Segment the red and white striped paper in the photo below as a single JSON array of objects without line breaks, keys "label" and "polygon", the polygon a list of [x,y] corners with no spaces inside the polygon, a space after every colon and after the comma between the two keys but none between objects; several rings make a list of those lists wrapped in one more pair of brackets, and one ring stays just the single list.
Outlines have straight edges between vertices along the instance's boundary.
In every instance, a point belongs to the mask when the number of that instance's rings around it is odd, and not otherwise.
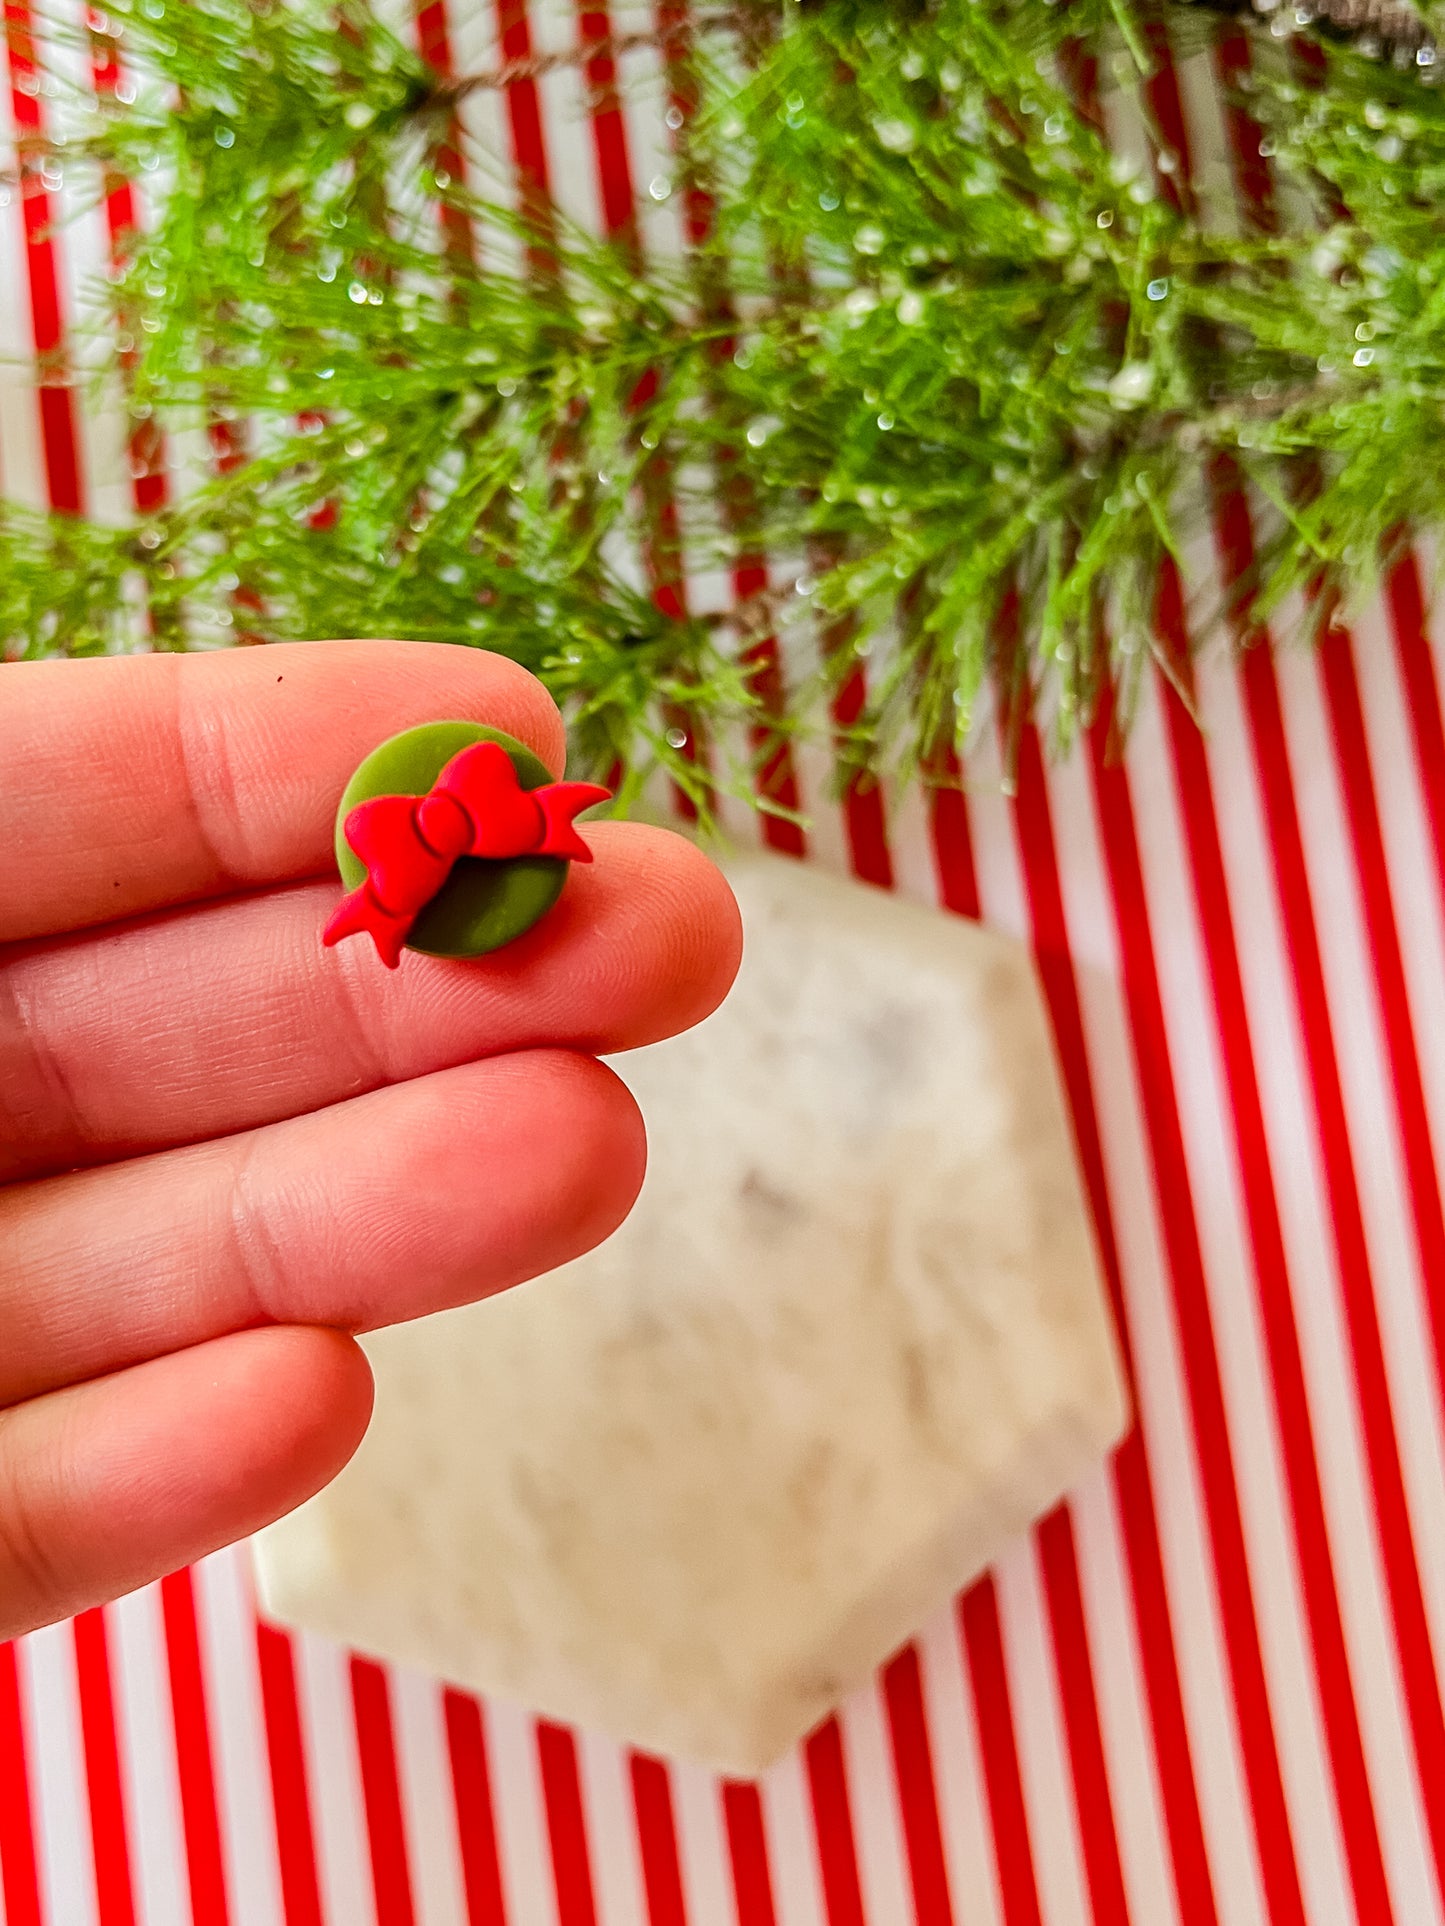
[{"label": "red and white striped paper", "polygon": [[[1403,566],[1370,616],[1312,653],[1262,649],[1199,669],[1200,732],[1162,679],[1150,684],[1125,761],[1110,762],[1102,728],[1060,769],[1025,735],[1016,799],[1004,799],[993,739],[979,744],[968,795],[829,803],[818,751],[798,753],[809,857],[1019,934],[1036,952],[1140,1422],[1123,1449],[804,1746],[756,1784],[723,1783],[255,1622],[242,1554],[228,1552],[109,1607],[0,1649],[0,1926],[792,1926],[1389,1926],[1445,1926],[1445,1725],[1437,1654],[1445,1651],[1445,722],[1445,639],[1427,627],[1417,567]],[[651,54],[591,63],[468,101],[468,133],[585,220],[619,228],[641,183],[644,245],[685,245],[686,217],[667,194],[666,82]],[[13,496],[118,514],[164,487],[114,418],[78,415],[69,390],[0,384],[0,484]],[[115,202],[49,237],[70,188],[50,176],[0,210],[0,349],[48,357],[130,210]],[[460,69],[605,39],[614,26],[602,5],[433,0],[407,28]],[[1268,195],[1255,137],[1220,111],[1211,59],[1159,73],[1150,103],[1186,192]],[[39,119],[26,0],[5,0],[11,129]],[[1249,512],[1218,476],[1213,567],[1236,569],[1249,550]],[[1164,577],[1160,627],[1183,642],[1178,583]]]}]

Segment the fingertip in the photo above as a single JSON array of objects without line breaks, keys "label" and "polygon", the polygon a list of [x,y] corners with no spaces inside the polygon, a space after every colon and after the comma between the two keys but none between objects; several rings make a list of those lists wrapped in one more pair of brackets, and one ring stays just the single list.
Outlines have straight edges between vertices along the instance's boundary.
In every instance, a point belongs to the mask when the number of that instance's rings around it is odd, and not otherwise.
[{"label": "fingertip", "polygon": [[[539,948],[555,943],[559,957],[579,948],[587,956],[587,984],[598,1033],[580,1039],[605,1052],[634,1048],[676,1035],[707,1017],[721,1004],[736,978],[744,947],[741,915],[731,887],[719,867],[687,837],[649,824],[605,821],[584,826],[596,860],[585,870],[575,871],[551,932],[539,930]],[[606,930],[606,947],[595,944],[596,933]]]},{"label": "fingertip", "polygon": [[[361,1442],[371,1418],[375,1389],[370,1363],[363,1349],[349,1333],[323,1326],[279,1326],[265,1332],[268,1371],[289,1370],[293,1381],[311,1408],[312,1433],[298,1428],[296,1464],[310,1467],[318,1489],[344,1466]],[[298,1405],[297,1418],[303,1428],[307,1415]]]},{"label": "fingertip", "polygon": [[[593,1058],[561,1048],[521,1052],[444,1074],[457,1093],[446,1155],[435,1157],[426,1180],[442,1211],[450,1199],[485,1194],[490,1199],[486,1217],[451,1210],[469,1256],[453,1270],[459,1286],[447,1295],[451,1303],[491,1294],[568,1263],[607,1239],[626,1218],[640,1190],[646,1167],[646,1133],[640,1109],[619,1075]],[[498,1195],[498,1113],[511,1120],[505,1147],[506,1195]]]},{"label": "fingertip", "polygon": [[677,833],[639,825],[644,837],[661,839],[672,878],[672,892],[677,906],[678,978],[688,992],[671,1014],[676,1031],[686,1029],[704,1019],[723,1002],[737,975],[743,952],[743,928],[740,910],[734,892],[718,865],[693,843]]},{"label": "fingertip", "polygon": [[354,1455],[370,1420],[375,1393],[370,1366],[359,1343],[339,1330],[313,1325],[275,1325],[237,1333],[177,1355],[178,1369],[191,1365],[199,1391],[203,1373],[206,1420],[229,1445],[230,1476],[212,1496],[220,1515],[235,1504],[225,1529],[227,1538],[249,1534],[303,1502],[330,1481]]},{"label": "fingertip", "polygon": [[609,1238],[628,1216],[639,1194],[645,1176],[647,1153],[646,1130],[640,1107],[620,1075],[594,1058],[565,1051],[538,1052],[534,1059],[555,1082],[559,1116],[571,1135],[570,1169],[554,1203],[552,1222],[559,1251],[547,1269],[589,1250]]},{"label": "fingertip", "polygon": [[334,1330],[266,1327],[228,1335],[8,1408],[0,1429],[0,1640],[76,1613],[252,1534],[304,1502],[340,1471],[362,1440],[372,1409],[372,1377],[361,1347]]},{"label": "fingertip", "polygon": [[267,1283],[265,1313],[363,1332],[486,1298],[557,1268],[606,1240],[626,1217],[642,1185],[646,1160],[645,1128],[637,1104],[621,1079],[593,1057],[550,1047],[488,1058],[365,1095],[272,1136],[267,1155],[252,1162],[246,1181],[244,1211],[265,1227],[263,1243],[286,1252],[284,1272]]}]

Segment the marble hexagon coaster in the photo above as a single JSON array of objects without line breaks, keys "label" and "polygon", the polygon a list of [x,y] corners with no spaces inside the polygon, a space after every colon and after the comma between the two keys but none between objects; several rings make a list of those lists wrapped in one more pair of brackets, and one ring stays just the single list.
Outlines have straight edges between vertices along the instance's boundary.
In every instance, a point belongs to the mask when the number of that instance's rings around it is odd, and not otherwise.
[{"label": "marble hexagon coaster", "polygon": [[649,1124],[650,1172],[635,1215],[603,1250],[504,1297],[366,1339],[377,1377],[377,1415],[358,1456],[328,1489],[256,1541],[262,1601],[273,1615],[638,1744],[743,1773],[761,1770],[1114,1443],[1126,1422],[1126,1403],[1036,982],[1024,951],[999,936],[781,859],[757,857],[731,865],[746,925],[746,962],[729,1002],[695,1033],[619,1060]]}]

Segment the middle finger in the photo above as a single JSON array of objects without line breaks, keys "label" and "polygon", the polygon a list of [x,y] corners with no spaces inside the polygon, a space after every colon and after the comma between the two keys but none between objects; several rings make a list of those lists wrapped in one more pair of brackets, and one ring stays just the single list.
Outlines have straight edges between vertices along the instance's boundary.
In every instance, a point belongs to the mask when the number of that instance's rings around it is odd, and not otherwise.
[{"label": "middle finger", "polygon": [[462,964],[408,954],[393,973],[360,941],[324,951],[319,934],[338,891],[335,883],[297,886],[5,952],[0,949],[0,1182],[29,1177],[253,1128],[459,1063],[522,1048],[554,1046],[605,1054],[670,1035],[706,1014],[727,990],[738,958],[738,921],[729,890],[713,866],[683,839],[645,825],[587,825],[596,861],[574,868],[558,906],[527,936],[491,956]]}]

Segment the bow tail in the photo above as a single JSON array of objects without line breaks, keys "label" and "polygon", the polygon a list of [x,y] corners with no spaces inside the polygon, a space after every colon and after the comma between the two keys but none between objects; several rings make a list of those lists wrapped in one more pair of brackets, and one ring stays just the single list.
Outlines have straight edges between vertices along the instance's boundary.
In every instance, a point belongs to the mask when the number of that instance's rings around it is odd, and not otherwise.
[{"label": "bow tail", "polygon": [[583,810],[610,799],[610,791],[595,784],[562,781],[531,792],[542,813],[542,835],[534,853],[586,862],[592,861],[592,852],[580,836],[573,818]]},{"label": "bow tail", "polygon": [[323,944],[330,946],[353,934],[366,933],[372,936],[381,959],[389,969],[396,969],[410,928],[411,918],[397,916],[386,910],[375,897],[367,883],[346,895],[337,906],[323,932]]}]

